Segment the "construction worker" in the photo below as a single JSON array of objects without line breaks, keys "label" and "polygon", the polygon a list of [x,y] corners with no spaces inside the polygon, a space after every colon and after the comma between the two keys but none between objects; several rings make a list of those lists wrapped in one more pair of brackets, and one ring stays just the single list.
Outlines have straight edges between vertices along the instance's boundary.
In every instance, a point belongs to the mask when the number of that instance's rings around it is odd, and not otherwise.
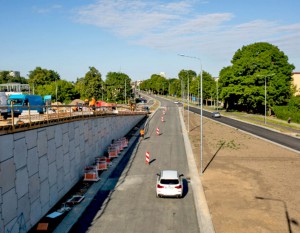
[{"label": "construction worker", "polygon": [[91,101],[90,100],[89,105],[92,109],[93,110],[95,110],[95,106],[96,102],[95,98],[93,97]]},{"label": "construction worker", "polygon": [[143,128],[141,128],[140,131],[140,135],[142,139],[144,139],[144,135],[145,133]]}]

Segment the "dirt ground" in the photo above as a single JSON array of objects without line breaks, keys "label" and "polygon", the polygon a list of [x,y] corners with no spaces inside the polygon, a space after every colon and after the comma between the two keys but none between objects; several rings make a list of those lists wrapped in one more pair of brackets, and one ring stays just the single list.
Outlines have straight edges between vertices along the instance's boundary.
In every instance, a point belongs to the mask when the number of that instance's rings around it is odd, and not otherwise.
[{"label": "dirt ground", "polygon": [[[300,227],[300,154],[258,138],[233,128],[218,123],[209,119],[203,118],[203,166],[204,172],[201,178],[202,183],[216,233],[299,233]],[[200,166],[200,124],[199,115],[190,113],[190,130],[189,135],[198,169]],[[185,122],[187,128],[187,113],[185,113]]]}]

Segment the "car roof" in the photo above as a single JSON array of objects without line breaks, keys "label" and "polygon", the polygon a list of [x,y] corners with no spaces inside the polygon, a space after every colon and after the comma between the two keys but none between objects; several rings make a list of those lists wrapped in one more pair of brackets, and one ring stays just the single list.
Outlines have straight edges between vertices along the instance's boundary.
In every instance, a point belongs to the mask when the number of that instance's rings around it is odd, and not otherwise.
[{"label": "car roof", "polygon": [[178,171],[174,170],[162,170],[161,173],[161,179],[178,179]]}]

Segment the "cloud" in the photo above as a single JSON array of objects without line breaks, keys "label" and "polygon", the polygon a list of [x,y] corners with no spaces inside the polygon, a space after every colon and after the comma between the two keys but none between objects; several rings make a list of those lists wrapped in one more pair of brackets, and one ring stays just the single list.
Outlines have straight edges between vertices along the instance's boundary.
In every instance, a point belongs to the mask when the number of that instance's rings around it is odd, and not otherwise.
[{"label": "cloud", "polygon": [[[208,2],[202,1],[203,2],[193,0],[171,1],[166,2],[162,0],[147,1],[133,0],[129,1],[125,0],[99,0],[92,4],[78,9],[76,13],[76,21],[83,24],[93,25],[107,30],[133,43],[149,47],[175,51],[193,50],[195,53],[213,57],[214,56],[218,57],[226,55],[228,60],[228,53],[232,56],[235,51],[244,45],[260,41],[272,42],[282,50],[286,50],[293,56],[298,56],[300,48],[300,42],[294,38],[299,38],[300,24],[281,25],[281,22],[261,19],[254,19],[250,21],[241,23],[237,23],[236,16],[230,12],[202,13],[196,10],[200,4],[205,4]],[[289,41],[293,43],[292,46]]]},{"label": "cloud", "polygon": [[62,5],[57,4],[53,4],[55,5],[52,5],[48,7],[43,7],[33,6],[33,11],[39,14],[44,14],[52,12],[62,8]]}]

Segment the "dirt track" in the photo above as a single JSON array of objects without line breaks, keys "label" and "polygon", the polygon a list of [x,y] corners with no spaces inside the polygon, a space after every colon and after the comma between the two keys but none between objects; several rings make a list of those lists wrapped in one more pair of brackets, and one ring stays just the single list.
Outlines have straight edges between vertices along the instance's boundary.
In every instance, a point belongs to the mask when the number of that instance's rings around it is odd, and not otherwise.
[{"label": "dirt track", "polygon": [[[203,167],[205,170],[201,178],[207,201],[211,214],[214,227],[217,233],[256,233],[260,232],[267,233],[293,233],[300,232],[300,153],[293,152],[289,150],[242,132],[233,128],[220,124],[209,119],[203,118]],[[190,131],[189,135],[198,169],[199,169],[200,151],[200,139],[199,116],[195,114],[190,114]],[[187,119],[187,113],[185,113],[185,123]]]}]

